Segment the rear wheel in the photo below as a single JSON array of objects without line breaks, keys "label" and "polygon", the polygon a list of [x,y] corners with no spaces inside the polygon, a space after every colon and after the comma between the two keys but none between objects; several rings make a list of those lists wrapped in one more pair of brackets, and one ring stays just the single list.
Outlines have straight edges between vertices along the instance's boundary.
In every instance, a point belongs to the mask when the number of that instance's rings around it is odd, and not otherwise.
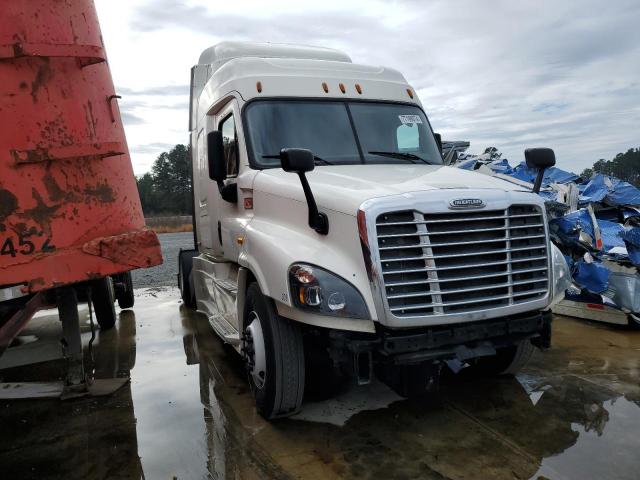
[{"label": "rear wheel", "polygon": [[481,375],[514,375],[520,371],[528,362],[534,353],[535,347],[528,338],[513,346],[501,348],[497,349],[496,355],[485,357],[481,357],[469,362],[471,366],[472,371]]},{"label": "rear wheel", "polygon": [[114,276],[115,284],[115,294],[118,304],[121,309],[128,309],[133,307],[135,302],[131,271]]},{"label": "rear wheel", "polygon": [[115,297],[113,283],[110,276],[91,281],[91,298],[96,317],[97,322],[102,330],[107,330],[112,328],[115,324],[116,318],[115,303]]},{"label": "rear wheel", "polygon": [[244,310],[243,355],[258,412],[266,419],[288,416],[298,412],[302,403],[305,380],[304,351],[302,335],[297,324],[278,315],[271,300],[262,294],[257,284],[253,283],[248,288]]}]

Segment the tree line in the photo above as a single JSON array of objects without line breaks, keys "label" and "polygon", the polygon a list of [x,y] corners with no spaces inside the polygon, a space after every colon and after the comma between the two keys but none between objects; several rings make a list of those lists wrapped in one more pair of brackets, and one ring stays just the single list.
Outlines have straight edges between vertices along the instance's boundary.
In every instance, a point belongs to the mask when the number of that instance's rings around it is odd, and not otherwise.
[{"label": "tree line", "polygon": [[145,216],[191,215],[193,212],[190,149],[184,145],[178,144],[168,152],[162,152],[154,162],[151,171],[137,177],[137,185],[143,211]]},{"label": "tree line", "polygon": [[588,168],[583,171],[581,175],[584,178],[590,178],[592,174],[599,173],[618,178],[634,185],[640,188],[640,148],[632,148],[624,153],[619,153],[611,160],[601,159],[595,162],[592,168]]},{"label": "tree line", "polygon": [[[150,172],[137,177],[137,184],[142,206],[145,216],[174,215],[191,215],[193,211],[190,149],[184,145],[178,144],[168,152],[161,153],[155,161]],[[640,188],[640,148],[632,148],[624,153],[619,153],[611,160],[601,159],[595,162],[592,168],[585,169],[580,175],[584,178],[589,178],[594,173],[600,173],[619,178]]]}]

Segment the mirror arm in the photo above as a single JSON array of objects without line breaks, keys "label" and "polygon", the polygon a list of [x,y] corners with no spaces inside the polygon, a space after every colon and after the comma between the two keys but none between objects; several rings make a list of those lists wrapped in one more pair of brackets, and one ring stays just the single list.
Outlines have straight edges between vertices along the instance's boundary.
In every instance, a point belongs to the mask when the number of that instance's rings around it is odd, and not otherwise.
[{"label": "mirror arm", "polygon": [[237,184],[233,183],[226,185],[221,181],[217,182],[219,192],[222,199],[230,203],[237,203],[238,199]]},{"label": "mirror arm", "polygon": [[308,206],[308,222],[310,227],[315,230],[318,234],[327,235],[329,230],[329,224],[327,215],[318,211],[317,205],[304,172],[298,172]]},{"label": "mirror arm", "polygon": [[545,169],[542,168],[538,170],[538,172],[537,177],[536,177],[532,192],[538,194],[540,191],[544,175]]}]

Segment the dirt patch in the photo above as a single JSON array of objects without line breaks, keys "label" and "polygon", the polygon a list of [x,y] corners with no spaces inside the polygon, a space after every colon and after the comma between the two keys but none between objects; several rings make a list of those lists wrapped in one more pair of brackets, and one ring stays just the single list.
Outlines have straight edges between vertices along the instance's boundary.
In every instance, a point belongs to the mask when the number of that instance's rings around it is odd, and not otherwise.
[{"label": "dirt patch", "polygon": [[5,231],[6,227],[2,222],[17,210],[18,206],[18,201],[16,196],[11,192],[5,189],[0,189],[0,232]]}]

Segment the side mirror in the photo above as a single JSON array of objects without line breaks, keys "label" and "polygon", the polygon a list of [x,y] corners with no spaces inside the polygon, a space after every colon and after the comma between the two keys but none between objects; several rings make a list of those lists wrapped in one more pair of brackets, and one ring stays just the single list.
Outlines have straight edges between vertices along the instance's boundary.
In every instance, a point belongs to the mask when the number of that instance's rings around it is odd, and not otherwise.
[{"label": "side mirror", "polygon": [[313,153],[309,150],[296,148],[283,148],[280,152],[281,165],[284,171],[298,173],[303,172],[308,172],[314,170],[315,166],[314,157]]},{"label": "side mirror", "polygon": [[436,141],[439,150],[442,154],[442,137],[440,133],[434,133],[434,137]]},{"label": "side mirror", "polygon": [[556,162],[554,151],[549,148],[530,148],[525,150],[525,158],[527,167],[538,170],[538,172],[533,189],[533,193],[539,193],[541,187],[545,169],[554,166]]},{"label": "side mirror", "polygon": [[296,148],[285,148],[280,151],[281,165],[284,171],[289,172],[297,173],[301,182],[308,207],[308,223],[311,228],[321,235],[327,235],[329,230],[329,224],[327,215],[318,211],[316,202],[305,174],[307,172],[314,170],[315,166],[314,157],[313,153],[309,150]]},{"label": "side mirror", "polygon": [[224,148],[222,134],[220,131],[213,131],[207,134],[207,156],[210,179],[215,181],[219,184],[226,179],[226,168],[224,160]]}]

